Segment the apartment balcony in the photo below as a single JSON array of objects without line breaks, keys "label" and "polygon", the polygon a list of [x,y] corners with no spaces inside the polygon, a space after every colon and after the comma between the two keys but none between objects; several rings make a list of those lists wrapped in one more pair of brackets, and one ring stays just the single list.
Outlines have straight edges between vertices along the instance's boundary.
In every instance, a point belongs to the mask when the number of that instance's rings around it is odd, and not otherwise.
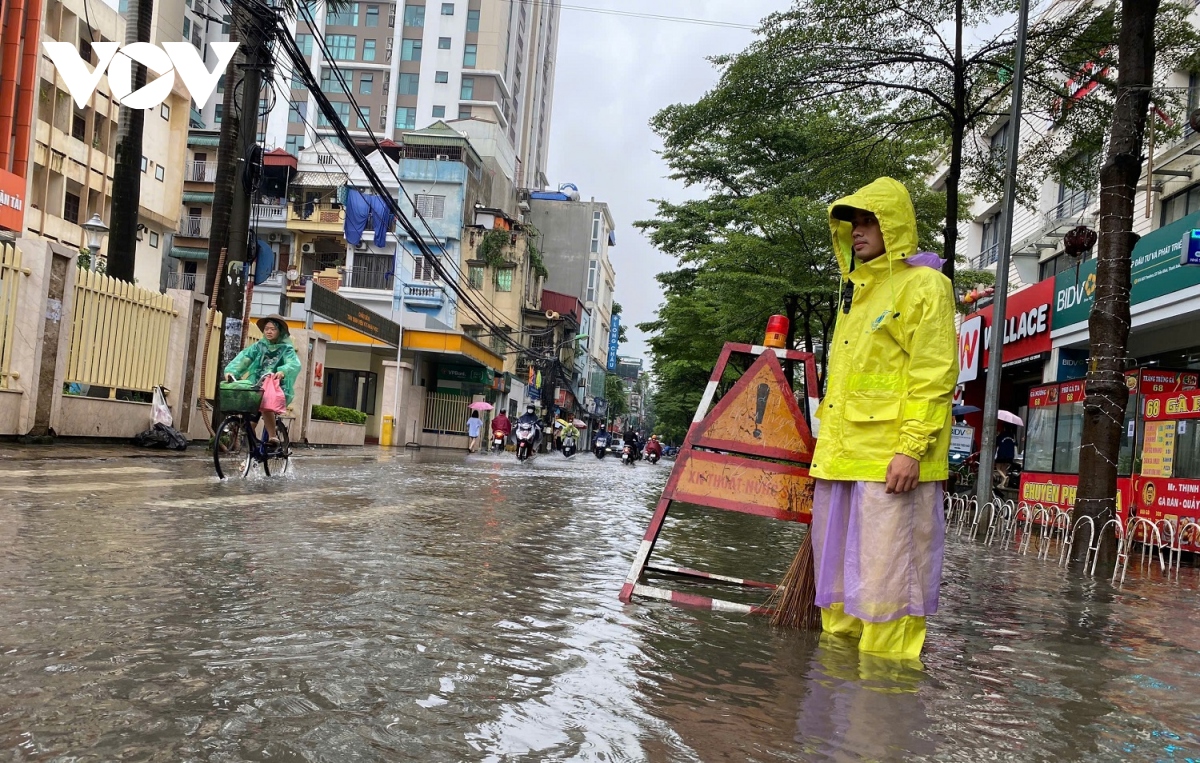
[{"label": "apartment balcony", "polygon": [[339,205],[310,202],[298,202],[288,206],[287,217],[287,225],[288,229],[311,233],[342,233],[344,223],[344,209]]},{"label": "apartment balcony", "polygon": [[197,273],[188,273],[170,272],[167,277],[167,288],[172,289],[178,289],[191,291],[195,291],[196,287],[197,277]]},{"label": "apartment balcony", "polygon": [[184,182],[209,183],[215,183],[217,171],[218,162],[214,161],[193,161],[186,164]]},{"label": "apartment balcony", "polygon": [[385,256],[356,254],[353,260],[353,265],[345,270],[345,286],[349,288],[379,290],[386,291],[390,294],[393,290],[394,282],[394,258],[390,255]]},{"label": "apartment balcony", "polygon": [[206,215],[200,216],[185,216],[180,219],[175,232],[181,237],[194,238],[208,238],[211,231],[211,217]]},{"label": "apartment balcony", "polygon": [[447,299],[445,289],[442,285],[432,282],[412,282],[403,284],[402,292],[404,304],[416,307],[427,307],[440,308],[445,304]]},{"label": "apartment balcony", "polygon": [[288,209],[286,205],[280,204],[254,204],[252,207],[252,220],[257,222],[258,224],[270,227],[284,227],[288,220]]}]

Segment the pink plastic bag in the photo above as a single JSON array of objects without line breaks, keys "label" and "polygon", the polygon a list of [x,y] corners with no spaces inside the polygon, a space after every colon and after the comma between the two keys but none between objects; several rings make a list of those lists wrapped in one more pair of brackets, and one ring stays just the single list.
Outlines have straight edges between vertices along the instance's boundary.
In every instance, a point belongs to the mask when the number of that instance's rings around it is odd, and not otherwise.
[{"label": "pink plastic bag", "polygon": [[263,382],[263,389],[262,402],[260,410],[273,412],[278,414],[282,414],[286,412],[286,399],[281,387],[278,379],[274,376],[269,376]]}]

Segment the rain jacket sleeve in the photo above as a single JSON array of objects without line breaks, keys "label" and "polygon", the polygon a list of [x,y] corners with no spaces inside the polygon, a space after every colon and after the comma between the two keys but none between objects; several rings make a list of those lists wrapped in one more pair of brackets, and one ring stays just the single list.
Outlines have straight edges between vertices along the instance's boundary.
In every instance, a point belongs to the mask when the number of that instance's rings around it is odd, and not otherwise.
[{"label": "rain jacket sleeve", "polygon": [[291,339],[287,338],[282,352],[276,360],[271,369],[264,369],[264,372],[273,372],[282,374],[281,386],[285,394],[287,402],[290,404],[293,400],[295,383],[301,369],[299,358]]},{"label": "rain jacket sleeve", "polygon": [[224,369],[224,373],[231,375],[238,379],[254,378],[256,381],[259,375],[257,371],[261,361],[261,352],[260,343],[256,342],[241,351]]},{"label": "rain jacket sleeve", "polygon": [[909,359],[907,394],[901,411],[900,439],[897,452],[920,460],[949,421],[954,389],[958,374],[956,333],[953,311],[945,309],[945,305],[953,305],[953,296],[949,279],[939,279],[925,284],[916,306],[916,313],[906,324],[909,328],[907,340]]}]

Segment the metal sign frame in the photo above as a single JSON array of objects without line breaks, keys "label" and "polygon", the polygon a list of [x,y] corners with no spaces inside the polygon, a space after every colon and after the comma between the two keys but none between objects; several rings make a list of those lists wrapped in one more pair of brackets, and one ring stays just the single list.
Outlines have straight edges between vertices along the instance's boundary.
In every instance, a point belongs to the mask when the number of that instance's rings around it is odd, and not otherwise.
[{"label": "metal sign frame", "polygon": [[306,283],[305,309],[326,318],[332,322],[368,336],[399,350],[403,330],[400,325],[318,284],[313,279]]},{"label": "metal sign frame", "polygon": [[[667,601],[676,604],[746,614],[769,614],[772,610],[766,606],[745,604],[645,584],[642,579],[647,572],[762,590],[775,590],[775,584],[683,567],[651,563],[651,557],[667,516],[675,502],[684,502],[724,511],[731,511],[787,521],[811,523],[811,514],[796,510],[785,510],[748,499],[733,499],[693,494],[683,482],[690,464],[703,463],[760,472],[764,479],[792,480],[799,486],[808,481],[807,463],[800,452],[784,452],[769,442],[757,448],[730,441],[717,442],[706,436],[711,424],[717,421],[735,396],[741,394],[761,370],[763,364],[780,369],[776,378],[783,385],[790,408],[803,427],[808,453],[812,454],[811,413],[816,407],[817,382],[814,356],[809,353],[727,342],[718,359],[673,470],[634,558],[630,571],[619,594],[620,602],[629,603],[634,596]],[[758,359],[714,407],[713,402],[730,359],[735,354],[752,356]],[[806,392],[803,408],[798,405],[780,367],[780,359],[803,363]],[[789,492],[786,499],[792,503],[796,497]]]}]

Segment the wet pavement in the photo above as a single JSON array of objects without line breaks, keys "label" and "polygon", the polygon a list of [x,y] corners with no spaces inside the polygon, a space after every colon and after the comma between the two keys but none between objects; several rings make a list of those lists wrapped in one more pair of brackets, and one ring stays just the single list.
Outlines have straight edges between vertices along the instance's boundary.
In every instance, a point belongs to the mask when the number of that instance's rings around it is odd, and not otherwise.
[{"label": "wet pavement", "polygon": [[[950,538],[941,613],[931,621],[923,666],[871,659],[808,634],[776,631],[765,621],[645,602],[623,607],[615,597],[671,465],[624,467],[612,459],[542,457],[522,466],[509,457],[362,450],[301,452],[290,478],[217,481],[206,459],[117,458],[128,451],[83,450],[70,459],[34,457],[0,444],[0,759],[22,761],[427,761],[1190,760],[1200,757],[1200,581],[1186,568],[1179,583],[1134,574],[1121,592],[1034,558]],[[763,519],[683,507],[669,520],[659,559],[759,579],[778,580],[799,543],[797,528]]]}]

